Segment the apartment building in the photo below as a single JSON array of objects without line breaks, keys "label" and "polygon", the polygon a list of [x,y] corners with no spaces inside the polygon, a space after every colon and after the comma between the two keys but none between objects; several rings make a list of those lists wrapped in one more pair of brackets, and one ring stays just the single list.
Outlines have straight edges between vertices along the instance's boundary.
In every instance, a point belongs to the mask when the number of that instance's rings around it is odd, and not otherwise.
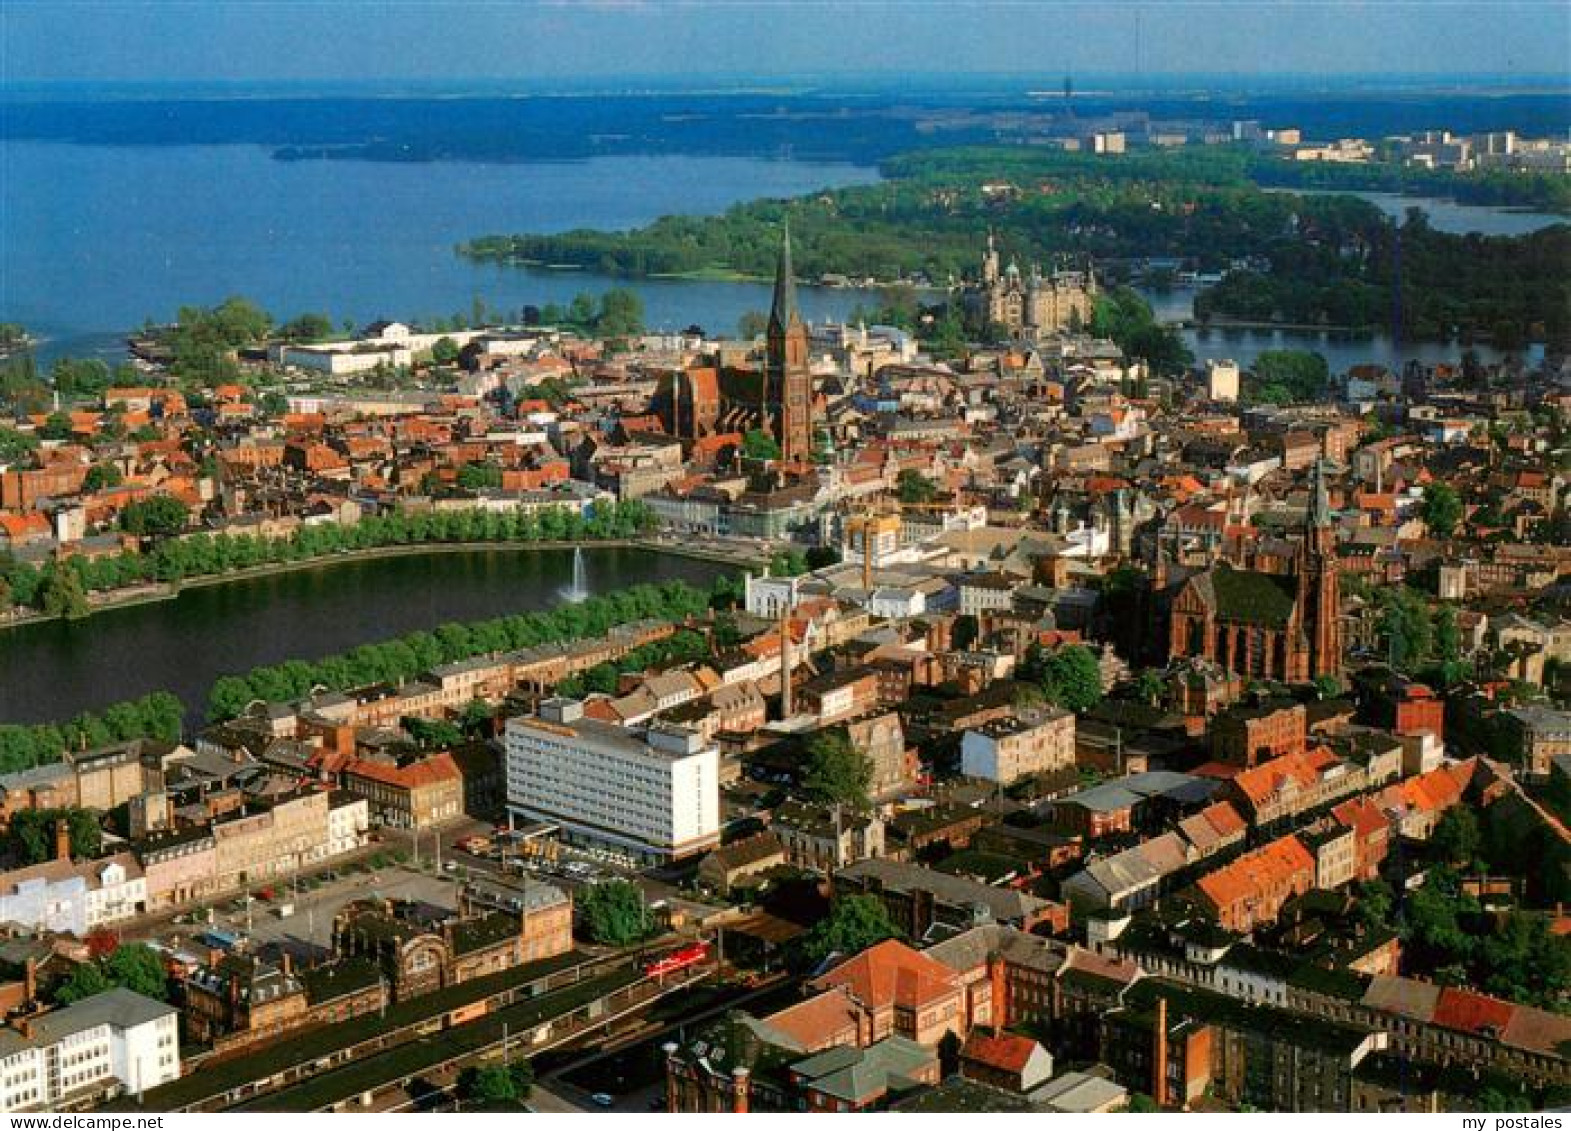
[{"label": "apartment building", "polygon": [[1073,766],[1075,757],[1076,719],[1069,711],[1053,710],[1018,718],[1008,717],[989,722],[965,732],[961,743],[962,771],[967,776],[1008,784],[1022,777],[1045,773]]},{"label": "apartment building", "polygon": [[139,1094],[181,1076],[176,1008],[118,987],[65,1007],[16,1021],[12,1027],[0,1029],[0,1111],[12,1113],[51,1110],[111,1093]]},{"label": "apartment building", "polygon": [[570,839],[609,844],[653,861],[682,858],[706,851],[719,842],[719,749],[690,729],[657,723],[637,732],[585,717],[581,702],[555,698],[541,704],[540,715],[514,718],[506,726],[507,809],[514,817],[558,823]]}]

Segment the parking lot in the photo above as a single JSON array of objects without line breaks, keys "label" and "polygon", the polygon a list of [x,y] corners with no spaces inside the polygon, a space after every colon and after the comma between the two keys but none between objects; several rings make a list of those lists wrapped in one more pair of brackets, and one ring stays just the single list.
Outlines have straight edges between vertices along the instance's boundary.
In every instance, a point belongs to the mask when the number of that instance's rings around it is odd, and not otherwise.
[{"label": "parking lot", "polygon": [[[316,888],[292,893],[288,884],[277,885],[272,900],[256,900],[247,907],[242,898],[226,903],[215,909],[210,926],[238,934],[249,934],[258,944],[294,938],[323,948],[331,944],[333,918],[342,907],[353,900],[377,896],[415,900],[448,908],[456,907],[456,884],[451,876],[440,877],[397,865],[362,874],[352,873],[325,882]],[[291,913],[280,916],[280,910],[288,908]]]}]

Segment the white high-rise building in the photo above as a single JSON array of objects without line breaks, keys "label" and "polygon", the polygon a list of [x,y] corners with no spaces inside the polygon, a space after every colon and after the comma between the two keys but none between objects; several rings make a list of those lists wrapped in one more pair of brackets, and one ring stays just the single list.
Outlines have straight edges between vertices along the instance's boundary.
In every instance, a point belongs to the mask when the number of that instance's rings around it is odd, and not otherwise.
[{"label": "white high-rise building", "polygon": [[13,1023],[15,1027],[0,1029],[0,1112],[46,1111],[64,1103],[112,1093],[140,1094],[180,1076],[181,1066],[178,1042],[178,1014],[176,1008],[119,987],[64,1007]]},{"label": "white high-rise building", "polygon": [[607,844],[647,859],[668,860],[708,850],[719,842],[719,749],[693,730],[656,722],[643,730],[630,730],[583,716],[581,703],[556,698],[541,704],[540,715],[510,719],[505,734],[508,808],[513,816],[556,823],[572,838]]},{"label": "white high-rise building", "polygon": [[1238,400],[1240,383],[1240,373],[1239,366],[1231,360],[1210,360],[1207,364],[1207,396],[1209,400],[1217,402],[1232,402]]}]

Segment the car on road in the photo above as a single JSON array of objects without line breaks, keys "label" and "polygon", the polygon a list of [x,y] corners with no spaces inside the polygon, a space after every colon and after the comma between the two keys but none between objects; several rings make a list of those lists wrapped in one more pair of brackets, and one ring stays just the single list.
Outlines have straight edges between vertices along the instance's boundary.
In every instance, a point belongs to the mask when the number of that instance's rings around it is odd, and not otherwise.
[{"label": "car on road", "polygon": [[603,1108],[609,1108],[613,1106],[614,1102],[614,1097],[606,1093],[594,1093],[590,1098],[593,1103]]}]

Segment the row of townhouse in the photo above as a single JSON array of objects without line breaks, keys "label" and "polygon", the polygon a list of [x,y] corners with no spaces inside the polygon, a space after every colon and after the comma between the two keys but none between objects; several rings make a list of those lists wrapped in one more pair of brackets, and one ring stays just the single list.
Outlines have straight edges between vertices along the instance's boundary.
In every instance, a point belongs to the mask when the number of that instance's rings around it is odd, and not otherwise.
[{"label": "row of townhouse", "polygon": [[72,861],[63,843],[55,859],[0,875],[0,920],[30,930],[69,933],[79,937],[148,913],[166,910],[289,875],[364,845],[369,822],[367,799],[340,792],[304,789],[228,813],[206,825],[152,833],[127,850],[99,860]]}]

